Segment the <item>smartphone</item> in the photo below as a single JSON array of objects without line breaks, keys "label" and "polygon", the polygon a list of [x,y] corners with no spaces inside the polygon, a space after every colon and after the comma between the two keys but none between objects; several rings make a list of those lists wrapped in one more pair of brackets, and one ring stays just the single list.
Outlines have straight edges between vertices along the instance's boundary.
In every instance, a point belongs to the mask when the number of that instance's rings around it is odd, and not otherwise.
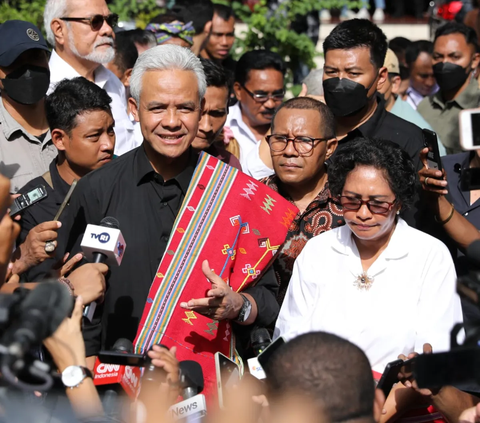
[{"label": "smartphone", "polygon": [[258,355],[258,361],[262,368],[265,372],[268,379],[268,364],[273,355],[275,354],[278,349],[282,347],[285,343],[285,339],[283,337],[279,337],[269,345],[262,353]]},{"label": "smartphone", "polygon": [[233,361],[218,351],[215,355],[215,361],[217,384],[217,388],[219,403],[220,408],[224,409],[224,401],[225,393],[230,390],[239,383],[240,379],[240,371],[238,365]]},{"label": "smartphone", "polygon": [[475,109],[468,109],[464,110],[459,113],[460,143],[462,147],[467,150],[471,150],[480,149],[480,108]]},{"label": "smartphone", "polygon": [[377,388],[382,390],[386,399],[395,383],[399,382],[398,376],[401,370],[405,367],[404,371],[411,372],[412,365],[416,362],[416,357],[405,361],[400,359],[391,362],[387,364],[380,380],[377,385]]},{"label": "smartphone", "polygon": [[98,355],[99,361],[103,363],[110,364],[115,364],[129,366],[140,367],[144,367],[147,361],[145,355],[141,354],[137,354],[129,353],[114,351],[100,351]]},{"label": "smartphone", "polygon": [[441,171],[443,170],[438,146],[438,141],[437,134],[430,130],[426,129],[422,129],[424,141],[424,146],[429,148],[429,152],[427,155],[427,164],[430,169],[437,169]]},{"label": "smartphone", "polygon": [[10,215],[12,218],[20,214],[24,210],[34,204],[42,200],[48,196],[46,189],[44,185],[40,185],[25,194],[21,195],[14,200],[12,205],[10,209]]},{"label": "smartphone", "polygon": [[460,181],[460,187],[462,191],[468,191],[480,189],[480,168],[468,168],[461,170]]},{"label": "smartphone", "polygon": [[68,203],[78,182],[76,179],[74,179],[67,194],[64,199],[53,220],[54,221],[58,221],[60,217]]}]

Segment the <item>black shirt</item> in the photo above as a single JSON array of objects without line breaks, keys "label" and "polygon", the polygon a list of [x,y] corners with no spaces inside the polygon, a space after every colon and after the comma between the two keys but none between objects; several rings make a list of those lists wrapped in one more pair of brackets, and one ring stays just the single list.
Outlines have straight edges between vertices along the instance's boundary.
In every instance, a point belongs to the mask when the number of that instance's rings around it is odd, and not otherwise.
[{"label": "black shirt", "polygon": [[[49,171],[52,179],[53,189],[42,176],[33,179],[18,191],[21,195],[30,191],[39,185],[45,186],[47,193],[47,197],[24,210],[20,221],[21,227],[21,231],[17,241],[17,245],[23,244],[30,230],[41,223],[53,220],[66,195],[70,187],[60,176],[56,164],[58,159],[54,159],[49,166]],[[54,260],[47,260],[41,264],[30,269],[22,274],[22,281],[31,282],[41,281],[50,271]],[[59,229],[59,237],[61,233],[62,228]]]},{"label": "black shirt", "polygon": [[[109,349],[119,337],[134,340],[151,284],[166,248],[170,233],[186,193],[196,165],[197,157],[192,151],[190,162],[184,170],[174,178],[165,182],[162,177],[153,170],[142,145],[81,179],[72,197],[68,217],[74,222],[66,222],[66,226],[72,227],[65,251],[78,252],[81,239],[87,223],[99,224],[102,218],[109,216],[117,219],[126,242],[126,250],[120,267],[113,267],[108,278],[108,289],[104,304],[97,307],[97,312],[93,324],[84,330],[87,355],[95,355],[101,347]],[[269,270],[256,286],[244,290],[256,300],[259,312],[256,323],[265,326],[273,322],[280,310],[276,298],[278,288],[273,271]]]},{"label": "black shirt", "polygon": [[373,115],[363,124],[359,127],[348,133],[348,135],[340,141],[336,151],[340,151],[348,142],[358,137],[365,137],[379,139],[389,140],[399,145],[403,150],[407,152],[413,161],[418,172],[423,166],[420,160],[420,152],[423,148],[424,143],[422,130],[417,126],[385,110],[385,102],[381,96],[377,95],[377,107]]},{"label": "black shirt", "polygon": [[[384,98],[377,94],[377,107],[373,115],[363,124],[359,127],[348,133],[347,136],[339,141],[337,149],[333,157],[334,161],[335,154],[343,148],[351,141],[358,137],[365,137],[377,139],[389,140],[399,145],[410,157],[413,161],[417,172],[423,167],[420,157],[420,152],[423,148],[424,143],[422,130],[417,126],[386,111]],[[400,212],[402,216],[410,226],[432,233],[434,231],[430,227],[432,223],[432,219],[425,202],[423,198],[421,186],[418,183],[417,192],[413,206],[408,210]]]}]

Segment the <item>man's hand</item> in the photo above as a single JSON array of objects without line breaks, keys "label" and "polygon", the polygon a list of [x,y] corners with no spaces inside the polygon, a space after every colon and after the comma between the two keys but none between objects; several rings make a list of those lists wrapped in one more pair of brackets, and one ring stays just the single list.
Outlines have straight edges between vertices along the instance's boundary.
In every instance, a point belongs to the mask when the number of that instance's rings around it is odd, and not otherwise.
[{"label": "man's hand", "polygon": [[[421,395],[429,397],[433,394],[431,390],[427,389],[419,389],[416,381],[413,376],[413,372],[409,365],[401,368],[401,370],[398,376],[399,380],[408,388],[412,388],[417,391]],[[405,361],[413,358],[418,356],[418,353],[414,352],[406,356],[402,354],[399,355],[398,358]],[[432,346],[427,343],[423,345],[423,354],[431,354],[433,351]]]},{"label": "man's hand", "polygon": [[14,243],[20,232],[20,226],[12,220],[8,214],[4,214],[2,219],[0,221],[0,287],[5,282],[6,278],[11,276],[11,269],[10,262]]},{"label": "man's hand", "polygon": [[45,340],[44,344],[50,353],[60,373],[68,366],[75,365],[86,366],[85,347],[81,327],[81,323],[83,308],[83,301],[81,296],[77,296],[75,307],[71,318],[66,318],[57,329],[53,335]]},{"label": "man's hand", "polygon": [[45,245],[47,241],[52,241],[56,248],[57,244],[56,240],[58,236],[57,230],[61,227],[61,223],[57,221],[48,221],[40,224],[31,229],[26,238],[23,244],[18,247],[14,254],[14,264],[13,273],[21,274],[30,268],[39,264],[49,258],[53,257],[54,252],[48,254],[45,250]]},{"label": "man's hand", "polygon": [[179,363],[176,357],[176,353],[177,347],[172,347],[169,351],[168,349],[158,345],[154,345],[151,351],[148,352],[148,356],[152,359],[152,363],[155,367],[162,368],[167,374],[166,381],[170,386],[174,386],[178,394],[179,370]]},{"label": "man's hand", "polygon": [[105,276],[109,269],[107,265],[102,263],[87,263],[72,272],[68,277],[71,283],[74,287],[74,294],[82,296],[84,304],[89,304],[93,301],[103,298],[106,288]]},{"label": "man's hand", "polygon": [[180,305],[182,308],[195,311],[214,320],[235,320],[238,316],[243,305],[243,299],[241,295],[235,292],[211,269],[207,260],[202,263],[202,271],[212,285],[212,289],[207,292],[207,298],[193,299],[187,302],[182,302]]},{"label": "man's hand", "polygon": [[459,423],[480,423],[480,403],[473,407],[469,408],[462,412],[462,413],[459,418]]},{"label": "man's hand", "polygon": [[420,154],[420,158],[424,166],[418,173],[420,182],[424,190],[433,194],[444,195],[448,193],[447,186],[446,175],[445,170],[442,171],[428,168],[427,155],[429,151],[429,148],[424,148]]},{"label": "man's hand", "polygon": [[71,258],[67,261],[69,254],[70,253],[66,253],[61,262],[59,262],[59,277],[63,277],[68,275],[67,274],[71,272],[72,270],[84,257],[82,253],[78,253]]}]

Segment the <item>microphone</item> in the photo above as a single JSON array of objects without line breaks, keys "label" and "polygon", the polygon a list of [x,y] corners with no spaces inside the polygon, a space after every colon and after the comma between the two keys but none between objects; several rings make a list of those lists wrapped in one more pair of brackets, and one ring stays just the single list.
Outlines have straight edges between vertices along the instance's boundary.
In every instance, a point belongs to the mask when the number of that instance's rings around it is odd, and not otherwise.
[{"label": "microphone", "polygon": [[202,393],[204,386],[204,380],[202,368],[196,361],[186,360],[179,363],[180,367],[180,387],[182,391],[182,396],[184,400],[170,407],[169,412],[170,417],[176,420],[186,419],[188,422],[200,420],[206,415],[206,404],[205,397]]},{"label": "microphone", "polygon": [[[97,358],[94,369],[94,383],[100,391],[105,391],[106,396],[105,401],[112,402],[113,392],[117,395],[126,393],[130,398],[135,399],[139,390],[140,384],[141,369],[137,367],[103,363]],[[113,351],[128,354],[133,353],[133,344],[130,340],[123,338],[119,338],[112,347]],[[103,353],[101,351],[99,355]]]},{"label": "microphone", "polygon": [[[13,318],[13,323],[3,334],[0,344],[5,348],[2,352],[1,369],[2,376],[9,382],[24,389],[42,389],[37,385],[35,386],[21,380],[20,373],[24,371],[29,364],[26,356],[32,347],[53,334],[63,321],[72,312],[72,298],[67,288],[56,281],[47,281],[40,284],[26,296],[24,300],[18,305],[18,309]],[[50,376],[45,373],[50,369],[40,368],[35,361],[32,367],[27,368],[27,373],[45,381]]]},{"label": "microphone", "polygon": [[257,358],[272,342],[269,332],[266,328],[257,328],[252,331],[250,338],[255,357],[247,360],[249,371],[251,375],[260,380],[266,379],[266,375],[264,371]]},{"label": "microphone", "polygon": [[[145,356],[145,368],[144,373],[142,379],[142,386],[147,386],[150,384],[154,384],[157,386],[161,383],[166,382],[167,374],[164,369],[156,367],[152,364],[152,360],[147,353]],[[168,349],[165,345],[160,344],[161,347]]]},{"label": "microphone", "polygon": [[[112,217],[105,217],[100,221],[100,226],[88,224],[81,243],[81,247],[87,260],[94,263],[105,263],[110,267],[121,264],[126,246],[124,238],[119,229],[119,224],[118,220]],[[85,307],[83,315],[91,322],[96,308],[96,302],[93,302]]]}]

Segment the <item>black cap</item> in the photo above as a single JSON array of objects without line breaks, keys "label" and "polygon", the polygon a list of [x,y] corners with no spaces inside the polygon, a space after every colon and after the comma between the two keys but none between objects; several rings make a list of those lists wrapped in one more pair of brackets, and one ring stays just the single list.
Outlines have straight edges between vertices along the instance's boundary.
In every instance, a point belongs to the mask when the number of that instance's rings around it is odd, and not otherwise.
[{"label": "black cap", "polygon": [[29,22],[18,20],[9,20],[0,25],[0,40],[2,40],[0,44],[0,66],[5,67],[9,66],[24,52],[31,49],[41,49],[46,51],[50,51],[46,42],[40,30],[33,24]]}]

